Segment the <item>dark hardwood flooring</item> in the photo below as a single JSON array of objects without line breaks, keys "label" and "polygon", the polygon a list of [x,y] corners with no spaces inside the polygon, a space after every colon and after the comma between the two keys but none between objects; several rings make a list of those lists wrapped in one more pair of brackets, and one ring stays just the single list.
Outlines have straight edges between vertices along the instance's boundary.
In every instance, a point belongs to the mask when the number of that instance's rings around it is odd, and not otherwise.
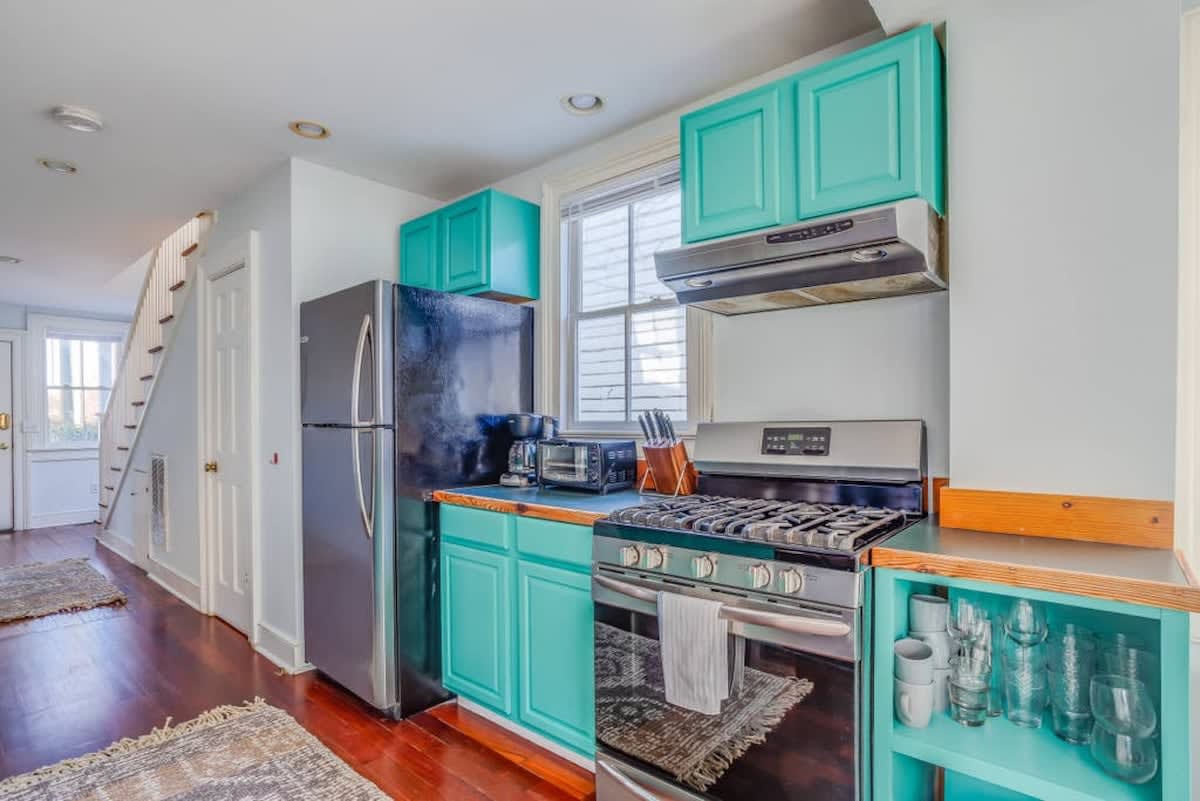
[{"label": "dark hardwood flooring", "polygon": [[129,604],[0,625],[0,779],[102,748],[119,738],[142,735],[169,718],[182,722],[218,705],[240,703],[258,696],[290,713],[331,750],[393,797],[407,801],[576,801],[595,798],[592,774],[449,702],[399,723],[381,718],[343,690],[312,672],[296,676],[281,675],[273,664],[253,651],[244,636],[217,619],[201,615],[147,578],[143,572],[94,542],[96,527],[86,525],[0,535],[0,566],[86,555],[129,596]]}]

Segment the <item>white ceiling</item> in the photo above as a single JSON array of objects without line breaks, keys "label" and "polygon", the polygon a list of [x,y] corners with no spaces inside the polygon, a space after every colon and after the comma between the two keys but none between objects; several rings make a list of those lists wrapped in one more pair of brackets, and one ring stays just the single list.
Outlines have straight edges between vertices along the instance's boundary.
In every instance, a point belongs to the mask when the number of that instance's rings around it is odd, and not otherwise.
[{"label": "white ceiling", "polygon": [[[799,57],[879,26],[867,0],[611,0],[587,3],[558,0],[442,0],[418,3],[407,0],[209,0],[121,0],[113,4],[86,0],[0,0],[0,132],[0,254],[24,258],[18,267],[0,265],[0,302],[131,312],[140,277],[129,265],[197,210],[214,206],[292,155],[444,200],[462,194]],[[45,113],[62,102],[100,110],[109,125],[100,135],[79,134],[53,125]],[[602,115],[570,116],[559,107],[559,96],[579,91],[601,93],[608,102]],[[312,143],[289,133],[285,124],[296,118],[316,119],[333,130],[330,140]],[[69,159],[80,166],[76,176],[53,175],[36,164],[39,157]]]}]

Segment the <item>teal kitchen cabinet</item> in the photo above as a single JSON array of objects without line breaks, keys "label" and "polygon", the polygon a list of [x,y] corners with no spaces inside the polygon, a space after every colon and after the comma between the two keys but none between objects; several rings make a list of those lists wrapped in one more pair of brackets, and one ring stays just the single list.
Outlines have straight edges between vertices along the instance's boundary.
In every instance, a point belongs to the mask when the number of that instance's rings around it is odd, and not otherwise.
[{"label": "teal kitchen cabinet", "polygon": [[683,240],[689,243],[750,231],[911,197],[924,197],[939,213],[944,213],[944,101],[942,53],[931,26],[922,27],[829,61],[808,70],[682,116],[680,126]]},{"label": "teal kitchen cabinet", "polygon": [[685,241],[692,242],[781,224],[795,218],[794,151],[794,103],[788,82],[778,82],[684,116],[681,120],[681,169]]},{"label": "teal kitchen cabinet", "polygon": [[927,25],[801,73],[796,79],[798,208],[800,220],[911,197],[923,197],[943,213],[943,104],[941,51],[931,28]]},{"label": "teal kitchen cabinet", "polygon": [[514,707],[514,687],[512,681],[512,567],[510,558],[505,555],[444,541],[441,547],[443,682],[448,689],[475,699],[500,712],[512,714]]},{"label": "teal kitchen cabinet", "polygon": [[538,206],[489,188],[401,226],[400,279],[402,283],[450,292],[479,295],[507,300],[529,300],[538,298],[539,281],[540,213]]},{"label": "teal kitchen cabinet", "polygon": [[548,734],[581,752],[590,753],[594,746],[593,619],[590,574],[521,559],[518,568],[519,720],[530,727]]},{"label": "teal kitchen cabinet", "polygon": [[593,606],[591,598],[591,527],[444,504],[440,508],[442,604],[442,644],[444,683],[448,689],[497,713],[521,727],[591,758],[594,751]]},{"label": "teal kitchen cabinet", "polygon": [[401,225],[400,231],[401,274],[399,282],[411,286],[435,290],[441,288],[440,269],[438,255],[439,236],[438,215],[434,212]]}]

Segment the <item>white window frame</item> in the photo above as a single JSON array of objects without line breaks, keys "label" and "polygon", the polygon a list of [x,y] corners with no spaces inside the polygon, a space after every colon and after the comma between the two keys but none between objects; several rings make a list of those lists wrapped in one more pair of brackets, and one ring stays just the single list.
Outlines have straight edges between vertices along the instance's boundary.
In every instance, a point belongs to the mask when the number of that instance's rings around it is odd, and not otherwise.
[{"label": "white window frame", "polygon": [[[539,411],[559,418],[564,436],[580,438],[620,436],[643,440],[637,422],[590,422],[578,424],[573,421],[573,399],[568,397],[574,368],[574,339],[571,322],[573,281],[565,273],[561,232],[561,205],[564,198],[594,187],[628,177],[680,158],[679,138],[671,136],[650,143],[597,167],[580,170],[545,182],[542,190],[541,221],[540,312],[537,316],[537,352],[535,356],[535,397]],[[712,419],[711,355],[712,321],[709,313],[688,306],[686,313],[688,400],[687,425],[681,433],[686,440],[694,435],[695,425]]]},{"label": "white window frame", "polygon": [[46,340],[54,336],[87,338],[92,337],[116,337],[122,339],[123,343],[119,349],[118,368],[119,373],[121,355],[124,351],[124,339],[128,334],[129,324],[125,322],[51,315],[29,314],[27,320],[29,336],[26,352],[26,409],[28,424],[24,427],[30,443],[28,450],[32,452],[55,451],[98,450],[100,441],[52,443],[48,440],[48,422],[46,368]]}]

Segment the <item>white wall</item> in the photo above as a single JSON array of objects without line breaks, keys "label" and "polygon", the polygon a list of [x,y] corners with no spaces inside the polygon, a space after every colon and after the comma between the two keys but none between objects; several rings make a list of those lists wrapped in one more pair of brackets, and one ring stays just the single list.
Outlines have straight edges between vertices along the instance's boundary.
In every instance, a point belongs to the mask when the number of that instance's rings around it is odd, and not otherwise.
[{"label": "white wall", "polygon": [[97,515],[99,468],[97,449],[64,449],[49,451],[27,451],[26,469],[28,493],[27,520],[27,528],[39,528],[95,521]]},{"label": "white wall", "polygon": [[[948,465],[949,422],[948,403],[948,299],[946,293],[931,296],[870,301],[812,309],[778,311],[732,318],[715,317],[713,341],[714,411],[716,420],[882,417],[917,417],[926,420],[929,438],[929,467],[933,475],[945,475]],[[878,32],[845,42],[573,152],[497,183],[496,188],[540,203],[543,183],[578,170],[602,164],[648,143],[677,133],[680,114],[869,45],[882,37]],[[882,377],[873,383],[871,373]]]},{"label": "white wall", "polygon": [[950,233],[950,476],[959,487],[1165,499],[1173,497],[1176,320],[1179,0],[1024,0],[999,4],[988,0],[957,0],[947,19]]},{"label": "white wall", "polygon": [[26,325],[26,313],[25,306],[6,303],[0,303],[0,329],[7,329],[24,330]]}]

